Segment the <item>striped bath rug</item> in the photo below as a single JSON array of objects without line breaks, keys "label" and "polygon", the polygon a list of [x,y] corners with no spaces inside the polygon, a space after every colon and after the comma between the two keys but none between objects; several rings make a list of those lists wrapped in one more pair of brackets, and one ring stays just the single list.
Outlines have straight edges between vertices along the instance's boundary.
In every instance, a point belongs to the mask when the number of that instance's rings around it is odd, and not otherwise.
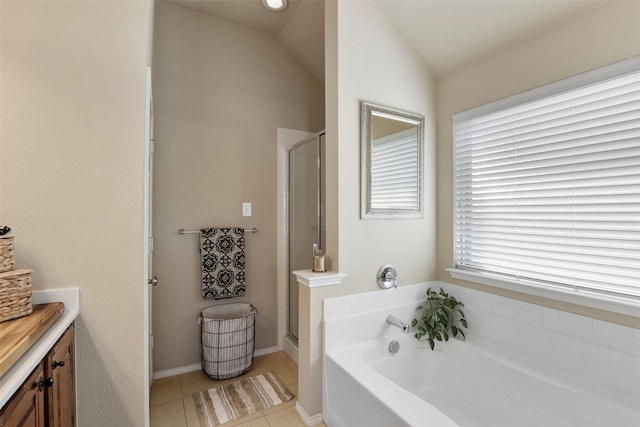
[{"label": "striped bath rug", "polygon": [[294,396],[272,371],[194,394],[193,397],[201,426],[208,427],[219,425],[256,412],[291,400]]}]

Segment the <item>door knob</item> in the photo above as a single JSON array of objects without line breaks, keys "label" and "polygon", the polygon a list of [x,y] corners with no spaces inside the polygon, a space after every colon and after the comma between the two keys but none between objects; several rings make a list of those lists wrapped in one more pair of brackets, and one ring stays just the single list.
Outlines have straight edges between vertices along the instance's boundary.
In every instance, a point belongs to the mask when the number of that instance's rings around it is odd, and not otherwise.
[{"label": "door knob", "polygon": [[148,279],[148,284],[154,286],[156,286],[158,284],[158,280],[157,276],[154,276],[150,279]]},{"label": "door knob", "polygon": [[45,388],[43,387],[49,387],[53,386],[54,382],[54,379],[52,378],[43,379],[41,378],[38,383],[38,387],[39,391],[41,391]]}]

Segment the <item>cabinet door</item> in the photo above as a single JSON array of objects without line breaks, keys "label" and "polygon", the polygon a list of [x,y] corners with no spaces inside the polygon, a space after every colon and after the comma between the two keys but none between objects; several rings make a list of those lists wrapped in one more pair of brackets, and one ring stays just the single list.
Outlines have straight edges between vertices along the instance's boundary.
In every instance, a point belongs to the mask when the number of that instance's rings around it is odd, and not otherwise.
[{"label": "cabinet door", "polygon": [[2,410],[0,413],[0,427],[45,427],[45,400],[43,388],[44,384],[43,364],[40,362],[21,387]]},{"label": "cabinet door", "polygon": [[46,401],[47,411],[47,427],[75,427],[75,390],[74,367],[74,324],[72,324],[52,348],[45,359],[45,371],[46,377],[53,379],[51,386],[47,390],[47,397]]}]

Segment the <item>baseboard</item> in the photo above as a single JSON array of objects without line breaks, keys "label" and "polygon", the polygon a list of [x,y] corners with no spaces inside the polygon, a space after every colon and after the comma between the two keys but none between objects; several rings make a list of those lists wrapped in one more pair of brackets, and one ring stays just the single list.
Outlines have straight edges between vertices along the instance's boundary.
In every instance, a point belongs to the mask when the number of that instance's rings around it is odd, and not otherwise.
[{"label": "baseboard", "polygon": [[295,407],[296,411],[302,419],[306,426],[312,426],[323,422],[323,417],[321,412],[312,416],[309,416],[304,409],[301,404],[297,400]]},{"label": "baseboard", "polygon": [[157,371],[153,373],[153,379],[159,379],[173,376],[187,373],[197,371],[202,369],[201,362],[181,367]]},{"label": "baseboard", "polygon": [[[165,370],[157,371],[153,373],[153,379],[159,379],[187,373],[197,371],[202,369],[201,363],[196,363],[176,368],[173,368]],[[254,351],[254,357],[260,356],[283,350],[279,346],[267,347],[269,348],[259,349]]]},{"label": "baseboard", "polygon": [[254,356],[261,356],[272,353],[277,352],[282,350],[282,348],[278,346],[272,346],[274,347],[270,347],[262,349],[258,349],[254,351]]},{"label": "baseboard", "polygon": [[298,349],[297,345],[293,342],[289,336],[285,336],[283,340],[283,349],[286,354],[298,364]]}]

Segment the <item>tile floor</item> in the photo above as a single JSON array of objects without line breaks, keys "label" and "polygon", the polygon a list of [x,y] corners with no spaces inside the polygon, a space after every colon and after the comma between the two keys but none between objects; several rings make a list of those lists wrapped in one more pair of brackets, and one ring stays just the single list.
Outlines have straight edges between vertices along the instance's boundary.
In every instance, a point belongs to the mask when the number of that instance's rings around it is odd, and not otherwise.
[{"label": "tile floor", "polygon": [[[253,358],[255,359],[250,371],[239,377],[227,380],[216,381],[211,379],[201,371],[197,371],[162,379],[154,380],[150,394],[150,427],[201,427],[192,398],[194,393],[269,371],[273,371],[282,380],[292,393],[297,394],[297,364],[285,353],[281,351]],[[296,397],[291,401],[224,424],[222,426],[264,427],[307,427],[295,410]],[[323,422],[313,427],[327,427]]]}]

